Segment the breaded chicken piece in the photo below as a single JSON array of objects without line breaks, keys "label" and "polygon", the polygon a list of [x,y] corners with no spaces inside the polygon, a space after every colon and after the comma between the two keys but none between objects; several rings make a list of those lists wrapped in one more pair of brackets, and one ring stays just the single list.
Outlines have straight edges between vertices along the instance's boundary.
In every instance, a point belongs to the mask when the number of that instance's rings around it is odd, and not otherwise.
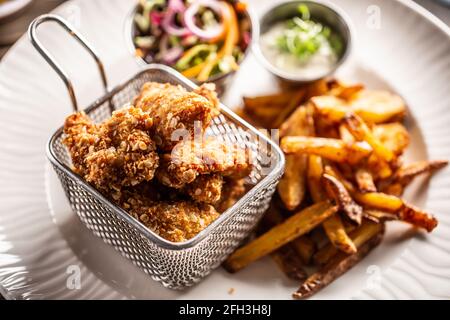
[{"label": "breaded chicken piece", "polygon": [[207,175],[201,175],[196,178],[193,182],[184,186],[180,191],[190,196],[194,201],[201,202],[211,204],[218,202],[221,197],[224,180],[222,176],[218,174],[211,174]]},{"label": "breaded chicken piece", "polygon": [[104,192],[117,191],[123,187],[136,185],[143,181],[149,181],[153,178],[159,159],[155,144],[150,137],[149,131],[153,123],[148,113],[144,112],[140,108],[128,107],[116,111],[112,114],[111,118],[100,124],[96,125],[82,112],[73,114],[67,118],[64,127],[65,137],[64,142],[70,152],[75,171],[100,190]]},{"label": "breaded chicken piece", "polygon": [[218,113],[215,104],[218,103],[211,92],[204,88],[198,89],[201,94],[194,92],[188,92],[185,88],[167,83],[164,84],[152,82],[148,82],[143,85],[139,94],[134,101],[135,106],[142,109],[150,114],[153,119],[155,124],[153,137],[159,148],[169,152],[178,141],[180,137],[188,135],[189,137],[193,136],[195,130],[202,132],[208,127],[213,117]]},{"label": "breaded chicken piece", "polygon": [[246,191],[244,179],[226,179],[222,189],[221,197],[217,204],[215,204],[215,207],[218,212],[222,213],[232,206],[243,196]]},{"label": "breaded chicken piece", "polygon": [[[162,160],[159,167],[156,172],[156,176],[158,180],[162,185],[176,189],[180,192],[189,196],[195,201],[213,204],[217,202],[220,199],[223,185],[223,177],[219,174],[207,174],[196,176],[192,182],[187,183],[173,176],[168,169],[168,166],[171,160],[167,161]],[[167,154],[165,158],[170,158]]]},{"label": "breaded chicken piece", "polygon": [[166,154],[161,157],[160,169],[157,171],[156,176],[160,182],[170,187],[180,188],[187,184],[192,183],[199,175],[215,173],[234,178],[242,178],[250,174],[252,167],[250,150],[241,148],[237,145],[223,142],[213,137],[209,137],[201,141],[188,140],[179,142],[173,149],[171,154]]},{"label": "breaded chicken piece", "polygon": [[144,196],[139,192],[130,192],[128,191],[123,193],[122,199],[120,200],[119,205],[132,216],[141,222],[147,227],[162,237],[170,241],[177,242],[185,241],[195,236],[217,218],[219,214],[212,205],[199,203],[192,201],[181,200],[167,201],[153,201],[150,197]]}]

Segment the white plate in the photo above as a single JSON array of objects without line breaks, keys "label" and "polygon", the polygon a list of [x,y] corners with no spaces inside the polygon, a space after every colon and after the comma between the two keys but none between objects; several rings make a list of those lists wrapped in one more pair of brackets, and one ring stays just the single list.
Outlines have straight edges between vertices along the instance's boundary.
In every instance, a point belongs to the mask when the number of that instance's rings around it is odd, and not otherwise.
[{"label": "white plate", "polygon": [[8,0],[5,2],[0,4],[0,20],[4,18],[8,17],[21,10],[28,6],[32,1],[33,0]]},{"label": "white plate", "polygon": [[[24,37],[7,54],[0,65],[0,289],[7,298],[115,298],[149,298],[214,299],[223,298],[288,299],[298,284],[284,278],[269,258],[260,260],[234,276],[219,268],[201,283],[186,291],[171,291],[154,282],[108,246],[88,232],[71,211],[60,186],[45,157],[45,143],[52,132],[59,126],[70,111],[70,101],[60,80]],[[412,134],[412,142],[407,159],[450,159],[450,102],[449,98],[450,68],[450,31],[444,24],[410,1],[372,0],[341,0],[336,2],[352,19],[356,31],[354,53],[349,63],[340,72],[343,78],[362,81],[372,88],[391,88],[407,99],[411,114],[407,124]],[[450,298],[450,171],[447,167],[429,181],[423,180],[414,184],[406,198],[436,214],[441,223],[432,234],[416,234],[403,224],[391,223],[384,241],[376,250],[349,272],[314,297],[317,298]],[[84,1],[68,1],[55,12],[72,21],[95,47],[105,62],[110,83],[117,84],[134,73],[138,67],[127,51],[123,31],[125,18],[135,1],[113,0]],[[101,94],[101,85],[93,62],[71,39],[55,26],[44,26],[39,34],[73,79],[81,105],[87,105]],[[230,106],[238,105],[242,94],[252,94],[276,90],[275,81],[251,56],[244,64],[224,101]],[[270,1],[259,1],[250,3],[258,11]],[[378,12],[381,18],[379,29],[370,18]],[[78,274],[81,280],[79,289],[75,278]]]}]

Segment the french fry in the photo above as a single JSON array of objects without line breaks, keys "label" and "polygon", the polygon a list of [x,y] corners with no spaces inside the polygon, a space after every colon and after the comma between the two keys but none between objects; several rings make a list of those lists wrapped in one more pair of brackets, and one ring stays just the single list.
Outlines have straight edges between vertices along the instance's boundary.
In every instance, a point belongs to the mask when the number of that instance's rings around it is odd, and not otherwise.
[{"label": "french fry", "polygon": [[393,172],[389,163],[383,159],[379,158],[376,154],[372,154],[368,157],[367,162],[367,167],[374,176],[375,178],[384,179],[388,178],[392,176]]},{"label": "french fry", "polygon": [[303,264],[303,261],[292,246],[288,244],[271,253],[271,257],[275,262],[280,269],[286,276],[287,278],[298,281],[301,281],[307,278],[307,272],[302,268]]},{"label": "french fry", "polygon": [[362,207],[355,202],[351,197],[348,191],[345,187],[339,180],[334,177],[330,175],[325,174],[321,177],[326,191],[329,197],[335,201],[338,205],[340,210],[345,213],[348,218],[352,221],[359,225],[362,221],[363,211]]},{"label": "french fry", "polygon": [[346,232],[343,224],[338,214],[335,214],[330,217],[324,221],[322,225],[330,241],[334,246],[340,250],[349,254],[354,253],[357,251],[356,247]]},{"label": "french fry", "polygon": [[348,100],[352,98],[356,93],[364,89],[364,85],[360,83],[348,84],[347,84],[342,81],[338,80],[334,80],[334,81],[329,82],[329,88],[330,86],[329,94],[336,96],[342,99]]},{"label": "french fry", "polygon": [[406,105],[402,98],[386,91],[370,90],[361,90],[353,95],[349,104],[352,110],[367,122],[376,124],[391,121],[398,121],[402,120],[406,112]]},{"label": "french fry", "polygon": [[304,88],[297,90],[289,102],[278,114],[273,123],[272,129],[273,128],[279,128],[285,120],[297,107],[301,105],[304,100],[306,94],[306,90]]},{"label": "french fry", "polygon": [[403,125],[399,123],[387,123],[383,124],[375,125],[372,130],[373,136],[379,141],[388,149],[392,151],[396,155],[402,154],[409,144],[409,133]]},{"label": "french fry", "polygon": [[306,189],[306,178],[307,160],[307,156],[302,154],[294,154],[292,155],[287,155],[286,158],[285,171],[283,176],[280,180],[277,186],[277,190],[280,197],[285,207],[289,210],[293,210],[298,207],[304,198]]},{"label": "french fry", "polygon": [[335,96],[329,95],[322,96],[318,96],[312,97],[310,101],[314,107],[316,112],[319,113],[320,117],[330,122],[339,122],[344,119],[348,112],[352,112],[352,110],[347,106],[345,101]]},{"label": "french fry", "polygon": [[429,173],[442,168],[448,164],[448,160],[433,160],[431,161],[420,161],[403,166],[397,171],[394,178],[396,182],[399,182],[403,186],[408,185],[417,176],[425,173]]},{"label": "french fry", "polygon": [[305,100],[309,100],[311,98],[315,96],[320,96],[326,94],[329,90],[328,84],[326,80],[322,79],[319,80],[314,82],[306,86],[306,93]]},{"label": "french fry", "polygon": [[[368,220],[364,220],[362,224],[356,229],[349,233],[349,237],[357,249],[357,250],[367,241],[379,232],[384,230],[384,223],[376,223]],[[323,247],[314,255],[313,260],[315,264],[320,266],[324,265],[329,262],[332,257],[336,255],[340,251],[332,244],[330,243]]]},{"label": "french fry", "polygon": [[324,173],[333,177],[340,181],[350,193],[356,192],[356,189],[351,182],[344,178],[341,172],[335,167],[330,165],[326,165],[324,169]]},{"label": "french fry", "polygon": [[335,178],[341,182],[349,192],[355,201],[364,206],[368,206],[368,207],[382,210],[386,210],[390,212],[396,212],[401,209],[403,205],[403,200],[397,197],[387,194],[380,192],[369,192],[363,193],[358,191],[352,184],[352,183],[342,177],[338,171],[330,166],[326,166],[324,170],[325,173]]},{"label": "french fry", "polygon": [[403,166],[398,169],[393,178],[381,184],[381,191],[388,194],[398,196],[402,195],[406,186],[410,184],[416,177],[425,174],[431,174],[435,171],[444,167],[449,163],[445,160],[433,160],[431,161],[420,161]]},{"label": "french fry", "polygon": [[[291,155],[287,155],[286,158],[285,172],[277,187],[277,189],[281,199],[288,210],[293,210],[300,205],[305,195],[306,185],[307,155],[299,154],[295,154]],[[279,135],[287,134],[292,135],[309,136],[314,134],[314,126],[311,109],[307,107],[299,107],[283,124]]]},{"label": "french fry", "polygon": [[375,192],[377,191],[372,174],[366,169],[364,168],[360,168],[356,170],[355,177],[356,182],[358,186],[359,191],[364,192],[362,193],[369,192]]},{"label": "french fry", "polygon": [[410,223],[416,227],[425,229],[427,232],[431,232],[437,225],[438,223],[437,219],[430,214],[414,206],[404,202],[404,204],[399,213],[400,220]]},{"label": "french fry", "polygon": [[398,197],[379,192],[370,192],[366,193],[354,192],[352,194],[353,197],[358,203],[368,207],[377,209],[384,210],[391,212],[396,212],[401,209],[403,205],[403,201]]},{"label": "french fry", "polygon": [[357,252],[351,255],[341,252],[336,255],[322,268],[317,272],[311,275],[300,287],[293,295],[293,298],[298,299],[304,299],[309,297],[321,290],[340,276],[349,270],[361,260],[370,253],[370,251],[376,247],[381,241],[384,233],[380,231],[367,241],[361,245]]},{"label": "french fry", "polygon": [[395,155],[392,151],[387,148],[374,136],[369,128],[360,117],[354,114],[350,113],[344,118],[344,122],[348,130],[354,135],[356,139],[361,141],[365,141],[372,147],[375,154],[379,157],[387,162],[393,161]]},{"label": "french fry", "polygon": [[358,142],[350,145],[338,139],[294,136],[286,136],[281,141],[281,147],[286,154],[298,153],[311,154],[317,155],[330,160],[338,162],[346,162],[354,164],[367,157],[372,151],[371,147],[367,144]]},{"label": "french fry", "polygon": [[[303,258],[303,252],[299,252],[294,242],[300,241],[301,237],[300,237],[274,251],[270,255],[271,257],[283,273],[289,278],[295,280],[302,280],[306,278],[306,273],[303,268],[305,264]],[[266,232],[276,225],[282,222],[284,218],[280,211],[279,206],[272,201],[269,208],[263,217],[258,229],[260,235]]]},{"label": "french fry", "polygon": [[[291,246],[297,253],[305,264],[308,264],[316,250],[314,242],[309,239],[306,235],[296,238],[286,245],[284,246]],[[285,220],[280,210],[279,206],[272,201],[269,208],[262,219],[262,223],[266,229],[263,231],[267,231],[272,227],[281,223]]]},{"label": "french fry", "polygon": [[259,96],[253,97],[243,97],[244,107],[250,110],[255,110],[261,108],[267,107],[271,108],[280,109],[287,105],[291,100],[294,93],[291,91],[287,91],[285,92],[281,92],[276,94]]},{"label": "french fry", "polygon": [[353,136],[348,130],[344,124],[340,124],[339,127],[339,135],[341,140],[348,144],[351,144],[355,142],[355,140]]},{"label": "french fry", "polygon": [[299,107],[284,121],[280,127],[280,137],[289,136],[312,136],[315,134],[314,129],[313,108],[309,105],[305,105]]},{"label": "french fry", "polygon": [[325,200],[326,198],[321,182],[321,179],[323,172],[322,157],[314,155],[309,155],[308,160],[307,179],[308,177],[308,186],[312,199],[317,203]]},{"label": "french fry", "polygon": [[291,247],[293,247],[302,260],[302,262],[306,265],[310,263],[313,256],[316,251],[316,247],[314,242],[306,235],[299,237],[295,239],[290,243]]},{"label": "french fry", "polygon": [[328,201],[315,204],[293,215],[280,224],[271,229],[246,245],[238,249],[232,254],[228,258],[223,266],[230,272],[235,272],[243,268],[252,262],[270,253],[289,242],[298,237],[305,234],[314,228],[335,212],[336,207],[332,206]]},{"label": "french fry", "polygon": [[364,210],[364,217],[367,219],[372,221],[376,223],[381,223],[387,221],[398,220],[399,218],[397,214],[380,210],[366,209],[368,210]]}]

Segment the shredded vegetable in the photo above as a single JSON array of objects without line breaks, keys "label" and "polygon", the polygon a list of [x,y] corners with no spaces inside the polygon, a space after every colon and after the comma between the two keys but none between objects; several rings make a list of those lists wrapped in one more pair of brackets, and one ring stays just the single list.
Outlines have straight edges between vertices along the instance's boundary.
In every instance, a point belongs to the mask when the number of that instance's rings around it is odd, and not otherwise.
[{"label": "shredded vegetable", "polygon": [[139,8],[134,18],[135,29],[134,42],[136,49],[136,54],[148,63],[158,62],[172,66],[188,77],[195,79],[200,82],[206,81],[217,75],[223,74],[237,70],[251,39],[251,25],[246,14],[246,5],[240,1],[217,0],[139,0]]}]

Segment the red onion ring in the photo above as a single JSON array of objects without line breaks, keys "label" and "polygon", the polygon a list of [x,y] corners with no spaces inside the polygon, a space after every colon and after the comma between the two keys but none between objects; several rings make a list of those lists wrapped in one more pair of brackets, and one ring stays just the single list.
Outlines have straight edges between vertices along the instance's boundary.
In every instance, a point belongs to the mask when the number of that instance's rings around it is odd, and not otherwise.
[{"label": "red onion ring", "polygon": [[[162,25],[166,32],[171,35],[180,36],[184,36],[192,33],[185,27],[180,27],[175,24],[175,20],[176,14],[181,13],[179,14],[184,14],[186,8],[181,0],[169,0],[168,7],[167,11],[163,20]],[[184,26],[184,21],[183,24]]]},{"label": "red onion ring", "polygon": [[213,10],[216,13],[222,16],[222,5],[220,2],[213,0],[197,0],[189,6],[186,10],[184,14],[184,22],[189,30],[194,34],[203,39],[210,39],[215,37],[219,35],[223,30],[223,24],[220,24],[219,26],[207,29],[202,29],[198,27],[195,23],[195,16],[199,10],[200,6],[206,7]]}]

